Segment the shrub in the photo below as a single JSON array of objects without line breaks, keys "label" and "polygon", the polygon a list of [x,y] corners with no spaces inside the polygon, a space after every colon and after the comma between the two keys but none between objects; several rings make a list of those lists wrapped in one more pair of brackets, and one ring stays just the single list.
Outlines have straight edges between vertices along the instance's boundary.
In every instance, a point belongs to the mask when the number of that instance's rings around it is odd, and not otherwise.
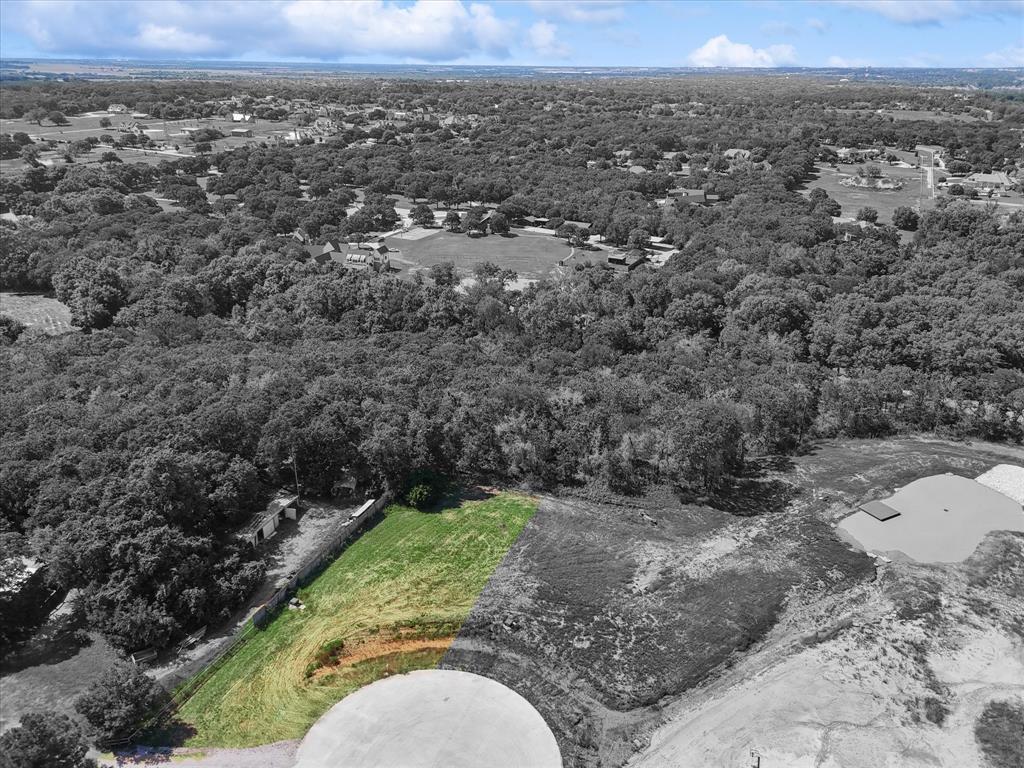
[{"label": "shrub", "polygon": [[419,470],[414,473],[409,481],[405,497],[407,503],[414,508],[422,510],[429,508],[439,501],[444,492],[446,484],[443,477],[430,470]]},{"label": "shrub", "polygon": [[100,741],[107,740],[126,733],[137,726],[166,701],[166,693],[154,680],[131,663],[121,662],[112,667],[75,702],[75,709],[86,719]]},{"label": "shrub", "polygon": [[19,725],[0,736],[0,765],[13,768],[94,768],[96,762],[86,757],[88,747],[77,724],[67,716],[53,712],[26,713]]}]

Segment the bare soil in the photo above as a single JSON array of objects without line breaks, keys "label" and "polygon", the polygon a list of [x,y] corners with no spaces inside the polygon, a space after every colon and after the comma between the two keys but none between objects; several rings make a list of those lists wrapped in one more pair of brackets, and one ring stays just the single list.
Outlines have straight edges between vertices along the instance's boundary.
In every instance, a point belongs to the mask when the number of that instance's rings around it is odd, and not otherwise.
[{"label": "bare soil", "polygon": [[[830,441],[791,461],[764,462],[760,473],[721,498],[702,504],[684,504],[666,493],[635,499],[546,499],[492,577],[441,665],[487,675],[518,691],[541,711],[557,737],[566,766],[618,766],[653,745],[645,765],[681,765],[678,752],[660,752],[662,732],[704,712],[700,708],[736,689],[738,701],[791,702],[791,735],[777,754],[793,757],[762,765],[825,765],[816,756],[831,754],[845,721],[870,723],[882,715],[857,706],[862,695],[854,684],[811,693],[823,673],[814,656],[795,657],[806,648],[829,658],[836,675],[857,682],[871,671],[877,646],[859,655],[846,645],[857,622],[870,635],[879,616],[914,625],[903,639],[878,700],[907,720],[926,720],[926,709],[945,701],[953,722],[969,722],[972,713],[948,695],[954,673],[941,677],[928,660],[932,646],[919,644],[949,568],[896,563],[889,571],[907,577],[877,581],[874,561],[836,538],[833,526],[861,501],[926,475],[955,471],[972,476],[1015,455],[1013,449],[925,440]],[[691,765],[736,765],[741,752],[763,745],[759,735],[776,727],[768,720],[757,734],[724,733],[729,750],[706,749]],[[810,695],[832,719],[803,723],[799,704]],[[935,623],[952,648],[958,643],[1003,643],[987,635],[953,640],[948,633],[955,624]],[[705,727],[668,741],[680,746],[720,727],[710,719]],[[965,606],[974,600],[984,599],[968,578],[960,593]],[[748,714],[744,709],[722,719],[738,728]],[[760,676],[773,674],[789,687],[782,691]],[[967,738],[962,727],[949,739],[957,744]]]}]

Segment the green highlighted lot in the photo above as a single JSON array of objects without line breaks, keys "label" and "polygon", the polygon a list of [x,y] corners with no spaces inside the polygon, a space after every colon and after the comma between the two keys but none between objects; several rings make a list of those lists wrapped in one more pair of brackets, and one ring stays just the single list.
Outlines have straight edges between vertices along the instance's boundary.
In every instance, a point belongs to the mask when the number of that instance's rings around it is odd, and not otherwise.
[{"label": "green highlighted lot", "polygon": [[436,666],[494,570],[538,506],[534,499],[504,492],[481,501],[465,501],[430,514],[400,505],[387,507],[384,519],[354,542],[308,587],[298,592],[305,609],[282,611],[265,631],[257,633],[180,708],[177,716],[184,727],[195,730],[188,740],[190,746],[242,747],[301,737],[316,720],[337,701],[362,686],[392,674]]}]

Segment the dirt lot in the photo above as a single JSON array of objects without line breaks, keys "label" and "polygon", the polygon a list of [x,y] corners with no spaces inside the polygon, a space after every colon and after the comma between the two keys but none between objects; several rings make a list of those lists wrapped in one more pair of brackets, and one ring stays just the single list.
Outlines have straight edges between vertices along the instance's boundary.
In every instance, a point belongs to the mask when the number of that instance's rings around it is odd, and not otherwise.
[{"label": "dirt lot", "polygon": [[[856,685],[838,686],[826,694],[807,695],[827,669],[815,670],[816,656],[805,656],[780,667],[802,650],[832,639],[830,668],[856,682],[871,673],[872,655],[884,652],[865,640],[863,654],[842,617],[859,606],[864,636],[882,637],[874,617],[885,617],[902,643],[883,675],[902,698],[878,697],[890,718],[922,719],[928,694],[948,703],[952,718],[971,719],[952,694],[927,692],[969,672],[926,662],[943,637],[921,650],[922,630],[944,580],[964,582],[948,587],[965,601],[989,600],[986,610],[998,610],[1000,584],[990,593],[977,589],[965,573],[932,566],[887,565],[900,578],[875,580],[875,563],[837,540],[832,526],[862,500],[923,475],[959,470],[972,476],[1001,461],[1021,461],[1006,449],[906,440],[829,442],[787,464],[770,468],[741,491],[710,506],[681,504],[667,494],[622,504],[546,499],[489,583],[444,661],[444,666],[486,674],[517,690],[541,711],[557,736],[566,766],[619,766],[652,744],[643,765],[735,766],[744,749],[772,747],[774,727],[769,719],[751,734],[724,732],[725,746],[715,743],[715,720],[692,732],[686,722],[735,689],[743,706],[774,670],[783,685],[794,670],[804,670],[795,684],[767,695],[763,701],[783,707],[792,729],[779,731],[776,762],[762,762],[762,766],[860,765],[856,762],[817,763],[818,752],[856,755],[856,742],[844,748],[838,738],[845,711],[859,707]],[[817,703],[831,707],[828,719],[803,722],[800,706]],[[709,745],[688,764],[678,758],[699,735]],[[1005,647],[985,629],[972,642]],[[738,730],[753,715],[745,712],[724,719]],[[965,725],[948,739],[959,744],[970,725]],[[967,562],[984,571],[984,558]]]}]

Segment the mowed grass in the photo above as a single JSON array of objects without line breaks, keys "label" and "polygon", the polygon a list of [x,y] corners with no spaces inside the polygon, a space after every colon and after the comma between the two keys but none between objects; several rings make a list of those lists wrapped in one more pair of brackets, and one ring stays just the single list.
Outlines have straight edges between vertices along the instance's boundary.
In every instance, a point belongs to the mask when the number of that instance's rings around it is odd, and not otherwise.
[{"label": "mowed grass", "polygon": [[476,265],[483,262],[492,262],[500,267],[514,270],[522,277],[540,278],[548,274],[557,266],[559,260],[567,257],[571,251],[564,240],[555,237],[516,229],[513,236],[492,235],[472,237],[464,233],[452,233],[442,230],[422,239],[412,240],[394,237],[385,240],[388,247],[400,251],[398,255],[392,254],[392,259],[400,266],[417,265],[424,268],[450,261],[460,270],[468,273]]},{"label": "mowed grass", "polygon": [[355,647],[397,627],[421,628],[423,636],[452,635],[465,619],[489,577],[536,509],[535,499],[504,492],[482,501],[464,501],[435,513],[425,513],[398,504],[387,508],[384,519],[358,539],[300,595],[306,610],[281,612],[265,631],[257,633],[182,706],[177,715],[184,726],[195,730],[186,742],[191,746],[242,747],[302,737],[312,724],[337,701],[358,688],[390,674],[437,666],[445,648],[412,649],[366,659],[307,677],[306,669],[324,643],[339,639]]}]

